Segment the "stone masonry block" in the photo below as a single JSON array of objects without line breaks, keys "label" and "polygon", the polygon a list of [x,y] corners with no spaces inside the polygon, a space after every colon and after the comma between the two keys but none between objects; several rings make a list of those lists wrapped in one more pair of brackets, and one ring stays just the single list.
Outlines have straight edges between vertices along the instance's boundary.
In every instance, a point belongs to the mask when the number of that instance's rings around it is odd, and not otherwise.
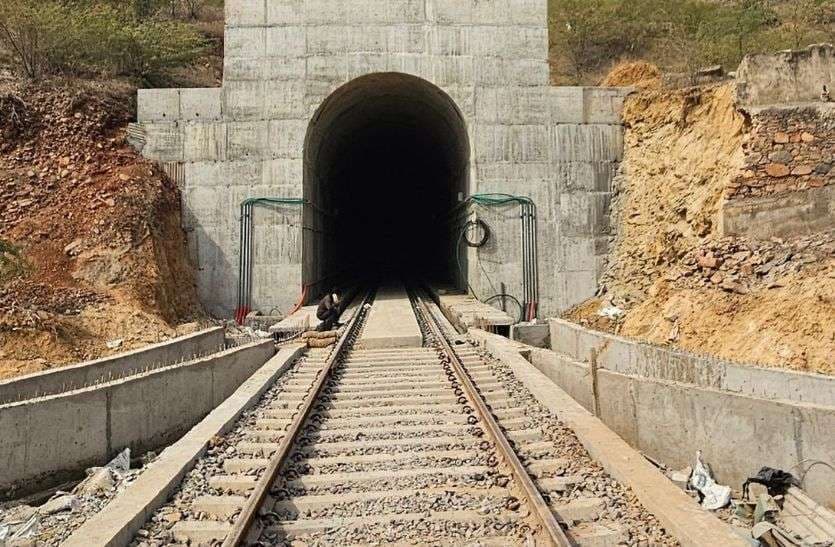
[{"label": "stone masonry block", "polygon": [[364,27],[363,32],[356,32],[355,27],[347,26],[329,26],[329,32],[311,32],[308,37],[307,52],[314,55],[330,54],[363,53],[387,53],[391,54],[414,53],[423,53],[426,49],[426,31],[424,25],[404,24],[391,25],[393,26],[369,25]]},{"label": "stone masonry block", "polygon": [[614,124],[618,125],[622,123],[622,119],[621,115],[624,101],[626,97],[629,93],[629,89],[623,88],[584,88],[585,117],[584,122],[594,124]]},{"label": "stone masonry block", "polygon": [[204,227],[224,225],[230,222],[231,210],[235,205],[230,198],[229,188],[225,186],[206,186],[198,185],[186,189],[183,193],[183,201],[184,207],[196,220],[199,225]]},{"label": "stone masonry block", "polygon": [[213,160],[221,161],[226,159],[227,136],[227,125],[223,123],[184,123],[184,161],[188,162]]},{"label": "stone masonry block", "polygon": [[271,159],[264,162],[263,175],[263,184],[272,187],[281,187],[286,190],[279,193],[288,197],[300,197],[302,192],[303,172],[303,163],[302,159],[282,158],[277,159]]},{"label": "stone masonry block", "polygon": [[529,125],[508,126],[504,125],[481,125],[474,127],[476,162],[489,162],[502,161],[522,163],[547,161],[549,157],[548,140],[548,128],[544,126]]},{"label": "stone masonry block", "polygon": [[264,121],[253,121],[251,122],[229,122],[227,130],[228,134],[227,157],[231,160],[239,160],[262,159],[265,157],[269,149],[268,136],[268,123]]},{"label": "stone masonry block", "polygon": [[242,160],[223,162],[221,165],[220,175],[225,184],[249,187],[254,187],[260,185],[263,180],[263,162]]},{"label": "stone masonry block", "polygon": [[476,121],[483,122],[509,124],[517,123],[528,124],[548,124],[550,120],[548,108],[549,96],[544,89],[536,87],[517,87],[513,86],[485,87],[476,88]]},{"label": "stone masonry block", "polygon": [[518,178],[528,181],[545,181],[553,185],[553,168],[549,161],[517,163],[479,161],[477,164],[474,177],[479,183],[478,191],[485,191],[484,188],[491,186],[502,186],[506,181]]},{"label": "stone masonry block", "polygon": [[568,271],[573,272],[594,270],[596,267],[594,247],[595,247],[593,238],[587,237],[564,237],[559,240],[557,262],[556,268],[562,271]]},{"label": "stone masonry block", "polygon": [[580,87],[555,87],[547,89],[548,99],[548,111],[550,112],[551,122],[555,124],[579,124],[584,122],[585,116],[585,109],[584,88]]},{"label": "stone masonry block", "polygon": [[263,27],[241,27],[227,26],[224,39],[225,57],[257,58],[265,56],[266,46],[266,29]]},{"label": "stone masonry block", "polygon": [[470,57],[451,57],[416,55],[389,56],[388,63],[388,70],[402,72],[420,77],[431,82],[440,87],[444,87],[456,85],[472,85],[474,76],[474,60]]},{"label": "stone masonry block", "polygon": [[222,101],[221,94],[221,88],[207,88],[203,89],[180,89],[180,115],[183,120],[193,120],[208,121],[219,120],[221,117],[221,105]]},{"label": "stone masonry block", "polygon": [[470,40],[470,27],[445,25],[442,26],[434,25],[428,28],[427,45],[427,53],[431,55],[459,56],[466,55],[471,55]]},{"label": "stone masonry block", "polygon": [[623,127],[615,125],[557,125],[551,128],[551,141],[552,159],[557,162],[596,161],[621,161],[623,153]]},{"label": "stone masonry block", "polygon": [[426,20],[424,0],[305,0],[306,19],[309,24],[323,25],[342,24],[364,24],[421,23]]},{"label": "stone masonry block", "polygon": [[243,81],[227,82],[223,89],[223,112],[228,119],[237,120],[249,120],[264,119],[265,112],[264,81]]},{"label": "stone masonry block", "polygon": [[267,25],[292,25],[304,23],[305,19],[305,4],[306,0],[267,0]]},{"label": "stone masonry block", "polygon": [[225,20],[227,27],[242,26],[251,26],[264,25],[266,22],[267,4],[280,3],[275,0],[225,0]]},{"label": "stone masonry block", "polygon": [[547,0],[457,0],[453,1],[445,0],[427,0],[427,15],[430,21],[440,24],[479,25],[497,25],[539,27],[544,28],[547,20]]},{"label": "stone masonry block", "polygon": [[264,71],[264,77],[268,80],[303,80],[307,73],[306,62],[305,58],[301,57],[294,58],[288,57],[270,57],[265,60]]},{"label": "stone masonry block", "polygon": [[154,122],[158,121],[173,122],[180,119],[180,90],[176,89],[142,89],[138,91],[137,103],[138,111],[137,122]]},{"label": "stone masonry block", "polygon": [[[392,69],[389,63],[394,62],[400,58],[390,59],[382,54],[363,54],[361,55],[341,55],[313,56],[307,58],[307,76],[306,80],[309,89],[318,86],[320,82],[327,82],[327,88],[333,90],[353,79],[374,72],[384,72]],[[328,95],[320,97],[323,99]]]},{"label": "stone masonry block", "polygon": [[475,26],[470,28],[469,34],[470,48],[473,55],[485,57],[495,57],[518,60],[525,59],[541,59],[543,47],[547,47],[548,37],[546,27],[537,28],[515,27]]},{"label": "stone masonry block", "polygon": [[615,162],[603,161],[585,161],[567,162],[558,162],[553,166],[558,184],[562,192],[611,192],[612,182],[617,171],[619,163]]},{"label": "stone masonry block", "polygon": [[221,170],[222,162],[212,161],[187,162],[184,166],[185,175],[184,180],[184,189],[188,190],[189,188],[200,185],[207,186],[215,186],[222,183]]},{"label": "stone masonry block", "polygon": [[276,120],[281,119],[299,119],[306,118],[305,89],[305,83],[301,80],[294,81],[267,81],[265,88],[265,108],[267,118]]},{"label": "stone masonry block", "polygon": [[607,234],[610,229],[609,215],[611,194],[602,193],[560,193],[560,225],[561,233],[566,236],[597,236]]},{"label": "stone masonry block", "polygon": [[[473,57],[475,84],[494,86],[506,85],[509,81],[519,86],[549,86],[550,70],[547,63],[547,56],[544,51],[543,54],[534,59],[502,59],[482,57]],[[542,47],[547,50],[546,44]]]},{"label": "stone masonry block", "polygon": [[269,59],[262,57],[252,58],[228,57],[224,58],[223,78],[225,86],[234,81],[261,80],[267,77],[269,63]]},{"label": "stone masonry block", "polygon": [[146,134],[147,142],[142,152],[144,156],[152,160],[163,162],[176,162],[183,161],[183,133],[180,124],[176,122],[168,122],[164,123],[155,123],[143,124]]},{"label": "stone masonry block", "polygon": [[303,147],[308,125],[306,120],[276,120],[270,122],[269,129],[269,146],[270,152],[273,158],[303,158]]},{"label": "stone masonry block", "polygon": [[[307,31],[305,26],[273,26],[266,29],[266,56],[271,57],[299,57],[304,56],[307,52]],[[321,31],[317,33],[312,33],[313,36],[322,34]]]}]

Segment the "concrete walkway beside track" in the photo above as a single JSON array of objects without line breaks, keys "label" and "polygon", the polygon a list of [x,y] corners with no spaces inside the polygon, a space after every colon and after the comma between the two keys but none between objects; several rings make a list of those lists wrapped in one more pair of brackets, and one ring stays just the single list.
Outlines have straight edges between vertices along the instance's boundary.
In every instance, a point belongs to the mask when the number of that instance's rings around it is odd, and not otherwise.
[{"label": "concrete walkway beside track", "polygon": [[421,347],[423,340],[420,329],[405,288],[401,285],[380,287],[374,300],[373,306],[359,342],[360,346],[366,349],[414,347]]}]

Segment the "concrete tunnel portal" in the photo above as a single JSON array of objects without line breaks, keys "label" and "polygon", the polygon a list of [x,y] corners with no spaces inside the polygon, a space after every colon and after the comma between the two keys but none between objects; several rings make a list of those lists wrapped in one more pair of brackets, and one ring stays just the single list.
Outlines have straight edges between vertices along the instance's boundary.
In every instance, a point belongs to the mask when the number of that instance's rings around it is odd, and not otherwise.
[{"label": "concrete tunnel portal", "polygon": [[305,141],[304,162],[304,284],[310,288],[309,296],[314,297],[329,286],[347,286],[358,282],[400,279],[418,279],[460,286],[464,283],[466,253],[457,256],[458,229],[449,212],[468,194],[470,144],[464,119],[455,103],[443,90],[423,79],[400,73],[377,73],[355,79],[335,91],[324,101],[311,120]]}]

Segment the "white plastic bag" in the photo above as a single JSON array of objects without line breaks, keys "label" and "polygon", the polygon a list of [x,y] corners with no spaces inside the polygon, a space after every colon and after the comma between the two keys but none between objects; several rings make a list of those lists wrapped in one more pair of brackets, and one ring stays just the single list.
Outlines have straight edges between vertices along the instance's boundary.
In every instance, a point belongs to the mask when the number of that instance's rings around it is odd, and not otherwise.
[{"label": "white plastic bag", "polygon": [[690,484],[700,492],[704,497],[701,503],[702,507],[708,510],[715,510],[726,506],[730,501],[731,495],[731,491],[730,487],[717,484],[711,475],[709,470],[702,461],[701,455],[701,451],[697,451],[696,459],[690,481]]},{"label": "white plastic bag", "polygon": [[105,466],[116,473],[120,478],[130,470],[130,455],[131,453],[130,448],[126,448],[109,462]]}]

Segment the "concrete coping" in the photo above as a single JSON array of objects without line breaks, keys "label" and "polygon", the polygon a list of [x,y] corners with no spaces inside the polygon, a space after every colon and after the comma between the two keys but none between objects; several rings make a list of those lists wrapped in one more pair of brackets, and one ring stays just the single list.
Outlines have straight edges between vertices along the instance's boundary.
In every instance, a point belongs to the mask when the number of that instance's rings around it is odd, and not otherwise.
[{"label": "concrete coping", "polygon": [[44,401],[69,397],[81,393],[97,390],[111,386],[155,375],[163,374],[175,369],[189,367],[211,362],[219,358],[234,354],[248,348],[274,344],[272,340],[264,339],[239,345],[208,355],[155,368],[136,374],[116,378],[106,381],[80,387],[79,388],[28,399],[0,404],[0,410],[31,404],[37,404]]},{"label": "concrete coping", "polygon": [[7,379],[0,381],[0,404],[40,397],[79,388],[99,382],[105,378],[122,377],[145,370],[183,362],[224,349],[225,334],[223,327],[214,327],[169,340],[102,358]]},{"label": "concrete coping", "polygon": [[555,318],[548,320],[551,327],[551,349],[581,362],[588,362],[592,348],[597,350],[597,367],[622,374],[688,384],[772,400],[782,400],[828,406],[835,406],[835,377],[811,372],[803,372],[764,367],[754,364],[737,363],[712,356],[695,354],[680,349],[665,347],[599,331],[595,331],[562,319]]}]

